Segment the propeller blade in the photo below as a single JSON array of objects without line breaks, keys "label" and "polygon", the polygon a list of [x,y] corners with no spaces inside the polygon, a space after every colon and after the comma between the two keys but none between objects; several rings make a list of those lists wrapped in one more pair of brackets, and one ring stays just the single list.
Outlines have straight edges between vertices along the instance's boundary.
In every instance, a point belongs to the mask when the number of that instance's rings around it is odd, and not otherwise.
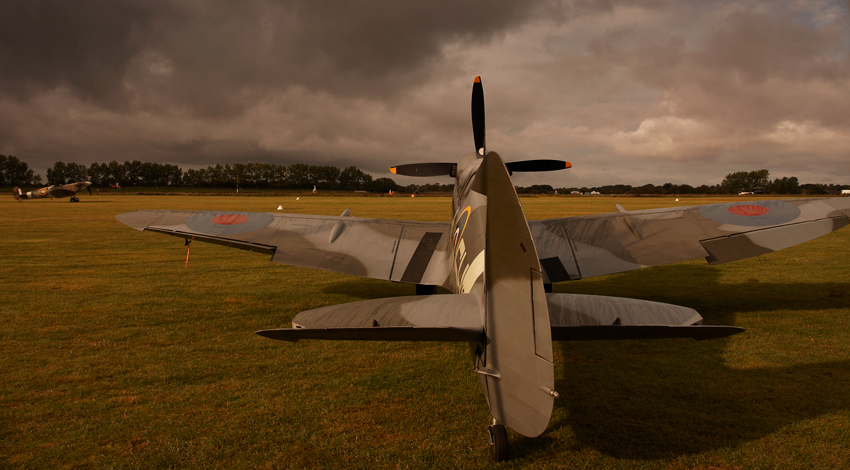
[{"label": "propeller blade", "polygon": [[456,163],[415,163],[395,166],[390,168],[391,172],[394,174],[405,176],[418,176],[422,177],[439,176],[456,176]]},{"label": "propeller blade", "polygon": [[472,123],[476,152],[480,155],[484,155],[485,151],[485,115],[484,104],[483,87],[479,76],[475,78],[473,86],[471,107],[472,115]]},{"label": "propeller blade", "polygon": [[561,170],[572,167],[570,162],[558,160],[528,160],[524,161],[506,162],[506,166],[510,173],[517,172],[537,172]]}]

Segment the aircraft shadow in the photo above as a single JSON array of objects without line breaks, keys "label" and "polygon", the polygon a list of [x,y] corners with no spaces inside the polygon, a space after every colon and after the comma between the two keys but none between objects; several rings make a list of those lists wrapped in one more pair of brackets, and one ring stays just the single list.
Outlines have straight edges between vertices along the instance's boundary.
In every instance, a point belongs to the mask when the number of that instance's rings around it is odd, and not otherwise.
[{"label": "aircraft shadow", "polygon": [[[618,459],[658,459],[698,453],[760,439],[786,426],[831,412],[850,408],[850,360],[752,369],[737,369],[727,366],[723,357],[728,339],[698,342],[687,340],[579,342],[556,343],[556,389],[560,394],[549,430],[537,439],[512,438],[512,452],[529,459],[551,453],[553,443],[552,430],[569,426],[575,436],[576,451],[588,447]],[[695,308],[705,319],[706,324],[736,325],[735,315],[742,312],[850,308],[850,282],[804,283],[770,283],[751,279],[746,283],[728,284],[720,282],[720,269],[711,266],[673,265],[597,278],[590,282],[557,283],[553,291],[639,298]],[[324,292],[342,294],[359,299],[415,294],[411,285],[354,280],[327,285]]]},{"label": "aircraft shadow", "polygon": [[80,201],[73,203],[68,202],[70,201],[62,201],[69,204],[77,205],[77,204],[108,203],[113,203],[116,201],[112,200],[96,200],[84,199],[80,199]]},{"label": "aircraft shadow", "polygon": [[720,282],[720,269],[712,266],[686,265],[670,265],[612,275],[601,279],[591,278],[590,282],[577,281],[554,284],[554,292],[559,292],[637,298],[695,308],[705,319],[707,324],[721,324],[734,325],[734,313],[739,312],[784,310],[819,310],[835,308],[850,308],[850,282],[802,283],[796,282],[770,283],[751,278],[745,283],[727,284]]},{"label": "aircraft shadow", "polygon": [[[728,340],[691,341],[675,340],[665,346],[640,341],[559,343],[555,347],[564,362],[561,374],[556,372],[556,389],[562,394],[550,429],[569,425],[575,434],[578,447],[589,447],[616,458],[637,459],[674,458],[681,455],[694,454],[760,439],[786,426],[831,412],[850,408],[850,361],[844,360],[751,369],[737,369],[727,366],[723,357]],[[688,306],[700,312],[708,324],[736,325],[735,314],[749,311],[820,310],[850,307],[850,282],[810,283],[765,283],[752,279],[742,284],[721,284],[718,268],[693,265],[674,265],[618,275],[586,285],[563,283],[554,290],[639,298]],[[528,454],[546,453],[547,442],[529,439],[517,444]]]},{"label": "aircraft shadow", "polygon": [[[414,285],[410,284],[397,283],[384,281],[373,281],[353,278],[349,281],[330,284],[321,291],[327,294],[340,294],[355,298],[352,302],[356,301],[398,296],[411,296],[416,294]],[[436,294],[451,294],[449,290],[438,286]]]},{"label": "aircraft shadow", "polygon": [[[650,374],[628,373],[636,359],[624,346],[618,353],[608,355],[605,361],[573,365],[564,376],[556,378],[556,388],[562,393],[555,406],[565,409],[566,413],[555,413],[550,429],[569,426],[575,434],[579,449],[586,446],[616,458],[641,459],[673,458],[736,445],[759,439],[795,422],[815,418],[826,413],[850,408],[850,396],[846,394],[850,380],[850,360],[782,367],[738,370],[727,367],[701,367],[701,363],[714,361],[705,356],[695,355],[690,358],[690,370],[673,363],[655,364]],[[536,453],[535,438],[521,442],[527,455]],[[565,355],[573,345],[560,345]],[[689,348],[683,346],[680,353],[687,354]],[[651,361],[659,358],[636,358]]]}]

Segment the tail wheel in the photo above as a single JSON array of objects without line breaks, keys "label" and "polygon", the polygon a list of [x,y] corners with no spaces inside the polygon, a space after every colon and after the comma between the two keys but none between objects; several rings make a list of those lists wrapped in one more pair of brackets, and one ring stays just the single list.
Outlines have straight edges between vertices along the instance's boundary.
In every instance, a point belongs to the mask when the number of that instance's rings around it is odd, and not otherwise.
[{"label": "tail wheel", "polygon": [[493,424],[488,427],[488,433],[489,443],[491,450],[491,455],[494,462],[501,462],[507,460],[508,452],[508,440],[505,426],[501,424]]}]

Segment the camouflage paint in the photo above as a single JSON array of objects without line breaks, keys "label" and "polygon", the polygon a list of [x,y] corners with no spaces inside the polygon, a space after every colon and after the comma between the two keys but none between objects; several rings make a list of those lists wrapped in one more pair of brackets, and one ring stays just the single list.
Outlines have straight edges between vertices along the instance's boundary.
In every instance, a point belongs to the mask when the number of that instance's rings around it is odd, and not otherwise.
[{"label": "camouflage paint", "polygon": [[23,192],[17,187],[13,188],[12,192],[13,196],[16,200],[47,198],[45,197],[55,198],[73,197],[79,192],[89,187],[92,182],[78,182],[64,185],[53,185],[41,188],[35,191]]}]

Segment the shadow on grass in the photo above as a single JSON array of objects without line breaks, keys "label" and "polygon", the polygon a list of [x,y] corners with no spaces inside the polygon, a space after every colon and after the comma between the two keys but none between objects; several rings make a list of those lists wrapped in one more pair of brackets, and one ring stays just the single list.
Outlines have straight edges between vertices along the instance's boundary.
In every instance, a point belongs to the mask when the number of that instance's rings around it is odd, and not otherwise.
[{"label": "shadow on grass", "polygon": [[[579,448],[586,446],[616,458],[639,459],[671,458],[734,446],[762,438],[796,422],[815,418],[823,414],[850,408],[850,361],[842,360],[778,367],[735,369],[726,365],[723,356],[728,340],[705,341],[674,340],[654,342],[639,341],[562,343],[556,346],[565,362],[562,373],[556,375],[556,388],[561,394],[550,429],[571,426]],[[850,307],[850,282],[810,283],[768,283],[752,279],[742,284],[721,284],[718,268],[692,265],[675,265],[614,276],[583,285],[579,283],[557,285],[556,290],[602,295],[635,297],[693,307],[705,317],[706,323],[735,325],[735,314],[750,311],[821,310]],[[533,439],[521,444],[531,455],[548,448],[547,442],[535,443]]]},{"label": "shadow on grass", "polygon": [[[609,351],[604,361],[578,365],[555,382],[562,396],[555,404],[567,411],[550,424],[551,428],[570,426],[580,444],[616,458],[643,459],[670,458],[738,445],[762,438],[796,422],[815,418],[825,413],[850,409],[850,398],[846,394],[850,381],[850,360],[784,367],[737,370],[729,368],[709,368],[708,372],[700,367],[704,353],[691,356],[692,369],[683,370],[680,364],[671,363],[653,366],[653,373],[633,373],[635,357],[628,352],[629,345],[623,343],[618,351]],[[527,452],[535,454],[536,443],[529,439]],[[679,352],[688,354],[686,346]]]},{"label": "shadow on grass", "polygon": [[[322,291],[327,294],[337,294],[352,297],[351,302],[380,298],[400,296],[410,296],[415,295],[415,286],[411,284],[396,283],[392,282],[377,280],[371,280],[359,278],[352,278],[352,280],[345,282],[338,282],[327,285]],[[438,286],[436,294],[451,294],[449,290]]]},{"label": "shadow on grass", "polygon": [[[532,459],[558,451],[589,449],[620,459],[666,459],[739,445],[768,436],[787,426],[834,411],[850,409],[850,360],[839,360],[812,364],[739,370],[727,366],[723,357],[729,340],[695,342],[691,340],[652,341],[575,342],[557,344],[556,388],[560,393],[548,432],[537,438],[511,440],[516,457]],[[692,307],[702,314],[708,324],[736,325],[735,315],[746,311],[821,310],[850,307],[850,282],[775,283],[751,279],[743,283],[722,284],[720,268],[685,264],[660,267],[571,283],[555,284],[555,292],[565,292],[638,298]],[[414,286],[366,280],[329,284],[323,292],[346,295],[356,300],[414,294]],[[573,431],[572,450],[554,436],[566,425]]]},{"label": "shadow on grass", "polygon": [[652,268],[581,281],[555,284],[554,291],[582,294],[629,297],[668,303],[694,308],[705,318],[707,324],[723,324],[734,325],[734,313],[739,312],[785,310],[819,310],[837,308],[850,308],[850,282],[772,283],[757,279],[759,273],[756,269],[746,283],[728,284],[720,283],[721,269],[716,267],[690,264],[680,264]]}]

